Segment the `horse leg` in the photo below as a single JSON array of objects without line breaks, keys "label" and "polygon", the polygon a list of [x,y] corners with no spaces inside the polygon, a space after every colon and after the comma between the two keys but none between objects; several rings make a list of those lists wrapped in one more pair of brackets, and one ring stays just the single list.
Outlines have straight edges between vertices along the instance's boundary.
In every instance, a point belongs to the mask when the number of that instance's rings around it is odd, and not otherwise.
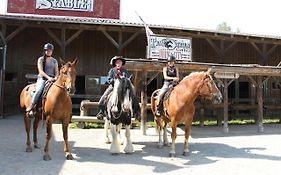
[{"label": "horse leg", "polygon": [[176,125],[172,125],[172,135],[171,133],[172,142],[170,154],[170,157],[175,157],[176,153],[175,148],[175,140],[177,135],[176,132]]},{"label": "horse leg", "polygon": [[185,127],[185,133],[184,148],[183,155],[186,156],[187,156],[189,152],[188,145],[188,140],[190,132],[190,127],[186,122]]},{"label": "horse leg", "polygon": [[162,128],[160,126],[156,126],[156,128],[159,140],[158,143],[157,147],[160,148],[164,147],[163,146],[162,133]]},{"label": "horse leg", "polygon": [[52,133],[52,122],[50,118],[50,116],[48,116],[46,120],[46,141],[44,149],[43,161],[44,160],[48,161],[52,159],[51,158],[48,152],[49,151],[48,144],[49,146],[49,141],[51,137]]},{"label": "horse leg", "polygon": [[40,147],[37,141],[37,132],[39,124],[39,123],[41,119],[36,116],[34,120],[33,127],[33,136],[34,148],[35,148],[39,149]]},{"label": "horse leg", "polygon": [[163,134],[164,146],[170,146],[170,145],[168,141],[167,132],[167,126],[168,125],[164,126],[163,130]]},{"label": "horse leg", "polygon": [[105,142],[106,144],[110,144],[111,142],[109,138],[109,133],[110,121],[106,118],[105,117],[105,122],[104,127],[105,135],[106,139],[105,137]]},{"label": "horse leg", "polygon": [[73,160],[73,156],[72,155],[69,151],[68,138],[68,126],[69,122],[68,118],[63,121],[62,122],[63,137],[64,139],[64,152],[67,160]]},{"label": "horse leg", "polygon": [[125,135],[127,139],[127,143],[125,149],[124,148],[125,153],[133,153],[134,150],[130,136],[130,125],[126,125],[125,128],[126,130]]},{"label": "horse leg", "polygon": [[119,126],[112,124],[111,123],[111,128],[112,142],[110,148],[110,153],[112,154],[116,154],[120,153],[120,144],[119,144],[117,135],[118,135],[117,127]]},{"label": "horse leg", "polygon": [[26,133],[27,137],[26,143],[27,147],[26,148],[26,152],[32,152],[31,144],[30,139],[30,134],[31,122],[30,117],[29,119],[27,112],[24,116],[24,120]]}]

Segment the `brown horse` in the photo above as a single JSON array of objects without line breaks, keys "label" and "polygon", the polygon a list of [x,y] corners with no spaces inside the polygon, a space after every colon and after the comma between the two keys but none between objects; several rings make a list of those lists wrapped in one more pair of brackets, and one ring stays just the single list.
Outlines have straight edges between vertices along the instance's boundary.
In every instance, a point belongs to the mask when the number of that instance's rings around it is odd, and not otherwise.
[{"label": "brown horse", "polygon": [[[35,148],[39,148],[37,141],[37,130],[39,121],[43,118],[46,123],[46,142],[44,150],[43,160],[52,160],[48,153],[49,149],[48,147],[52,132],[52,125],[53,121],[58,120],[62,122],[63,135],[64,141],[64,151],[67,159],[73,159],[72,155],[69,151],[68,142],[68,125],[71,121],[72,109],[72,102],[69,94],[74,94],[75,90],[76,70],[77,58],[72,62],[67,62],[66,64],[61,60],[63,65],[60,69],[60,74],[58,78],[51,86],[45,98],[42,102],[42,108],[37,107],[34,110],[34,117],[35,117],[33,125],[33,139]],[[31,97],[30,92],[36,84],[32,84],[25,87],[22,91],[20,95],[20,106],[24,114],[25,128],[27,136],[27,145],[26,152],[32,152],[30,137],[31,120],[29,114],[25,111],[26,107],[30,105],[31,101]]]},{"label": "brown horse", "polygon": [[[207,72],[195,72],[183,78],[183,79],[173,90],[168,98],[164,102],[164,111],[161,117],[156,117],[155,113],[158,102],[156,97],[159,91],[159,90],[154,91],[151,97],[151,108],[155,118],[157,124],[157,128],[159,136],[159,141],[158,146],[161,147],[164,145],[168,145],[167,134],[167,124],[169,121],[172,129],[172,135],[171,133],[172,142],[170,154],[171,157],[174,157],[176,153],[175,150],[176,128],[179,123],[185,123],[185,135],[184,148],[183,155],[187,155],[188,151],[188,140],[191,128],[193,117],[195,110],[194,102],[198,96],[201,96],[211,100],[215,103],[219,103],[222,101],[222,97],[221,93],[215,84],[210,74],[211,70],[210,68]],[[163,143],[161,135],[163,129],[163,135],[164,143]]]}]

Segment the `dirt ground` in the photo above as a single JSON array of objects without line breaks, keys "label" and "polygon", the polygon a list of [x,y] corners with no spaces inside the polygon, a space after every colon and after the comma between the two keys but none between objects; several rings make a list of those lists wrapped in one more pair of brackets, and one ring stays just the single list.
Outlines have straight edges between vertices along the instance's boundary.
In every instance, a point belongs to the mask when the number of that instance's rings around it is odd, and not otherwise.
[{"label": "dirt ground", "polygon": [[69,129],[69,141],[71,150],[76,160],[65,160],[63,152],[63,144],[61,124],[53,124],[53,135],[50,145],[50,154],[53,160],[49,161],[43,161],[43,146],[45,142],[45,129],[41,124],[38,130],[39,134],[39,142],[41,149],[34,150],[30,153],[25,153],[25,140],[26,138],[22,116],[16,115],[0,120],[0,175],[13,175],[17,174],[22,175],[75,175],[96,174],[100,175],[117,174],[127,175],[150,174],[178,174],[195,175],[205,174],[226,175],[247,174],[270,175],[281,174],[278,171],[281,165],[281,124],[275,124],[265,125],[263,134],[257,133],[257,127],[253,125],[241,126],[230,126],[230,132],[227,134],[222,133],[222,127],[193,127],[190,139],[190,155],[185,157],[181,155],[183,148],[183,131],[179,130],[179,135],[176,142],[177,158],[168,158],[170,147],[165,147],[161,149],[157,149],[157,142],[158,138],[153,127],[147,130],[147,135],[144,137],[139,129],[133,129],[131,135],[135,152],[132,154],[122,154],[114,156],[109,153],[109,145],[104,143],[104,133],[102,129]]}]

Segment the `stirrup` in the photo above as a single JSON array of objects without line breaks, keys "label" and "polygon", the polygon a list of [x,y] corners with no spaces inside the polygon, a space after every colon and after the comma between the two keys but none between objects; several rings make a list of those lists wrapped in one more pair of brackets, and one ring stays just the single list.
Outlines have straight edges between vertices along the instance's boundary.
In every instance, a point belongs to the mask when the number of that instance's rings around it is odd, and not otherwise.
[{"label": "stirrup", "polygon": [[156,117],[161,117],[161,111],[157,109],[155,113]]}]

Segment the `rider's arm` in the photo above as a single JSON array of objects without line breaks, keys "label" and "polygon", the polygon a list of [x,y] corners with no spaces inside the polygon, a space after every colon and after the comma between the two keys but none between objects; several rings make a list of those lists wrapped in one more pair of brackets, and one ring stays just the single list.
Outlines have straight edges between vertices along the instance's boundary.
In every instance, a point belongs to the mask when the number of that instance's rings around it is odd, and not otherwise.
[{"label": "rider's arm", "polygon": [[171,77],[167,75],[167,67],[164,67],[163,70],[163,76],[165,80],[169,80],[178,81],[178,70],[177,73],[177,77]]},{"label": "rider's arm", "polygon": [[108,73],[108,82],[109,84],[113,84],[114,82],[115,74],[113,69],[110,69]]},{"label": "rider's arm", "polygon": [[43,70],[43,59],[45,58],[42,57],[38,59],[37,66],[39,73],[40,76],[43,77],[44,77],[49,80],[52,80],[52,77],[48,76]]}]

